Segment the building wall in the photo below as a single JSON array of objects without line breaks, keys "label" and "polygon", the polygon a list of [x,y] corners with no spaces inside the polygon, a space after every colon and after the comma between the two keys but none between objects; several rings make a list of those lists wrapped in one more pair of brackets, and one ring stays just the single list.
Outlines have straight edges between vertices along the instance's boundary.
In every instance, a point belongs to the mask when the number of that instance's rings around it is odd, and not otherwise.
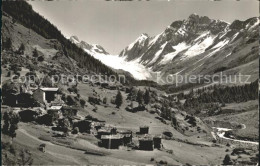
[{"label": "building wall", "polygon": [[33,98],[37,101],[43,104],[44,104],[44,92],[42,90],[38,89],[34,91],[33,94]]},{"label": "building wall", "polygon": [[160,149],[161,147],[161,138],[153,138],[154,144],[154,148]]},{"label": "building wall", "polygon": [[139,149],[142,150],[153,150],[153,141],[151,140],[139,140]]},{"label": "building wall", "polygon": [[55,96],[56,92],[48,91],[46,91],[45,94],[45,99],[49,104],[50,102],[55,100]]},{"label": "building wall", "polygon": [[102,139],[102,143],[103,147],[107,148],[108,149],[118,149],[120,145],[122,145],[123,144],[122,139],[115,139],[111,138],[113,139]]},{"label": "building wall", "polygon": [[148,134],[149,132],[149,128],[140,128],[140,134]]}]

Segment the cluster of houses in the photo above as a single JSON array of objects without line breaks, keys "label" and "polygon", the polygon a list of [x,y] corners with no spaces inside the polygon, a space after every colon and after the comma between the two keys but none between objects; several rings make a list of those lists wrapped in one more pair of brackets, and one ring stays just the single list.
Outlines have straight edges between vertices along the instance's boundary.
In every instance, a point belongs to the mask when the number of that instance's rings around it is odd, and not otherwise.
[{"label": "cluster of houses", "polygon": [[[95,136],[99,139],[101,140],[99,144],[99,146],[109,149],[119,149],[120,146],[127,146],[131,145],[134,135],[138,140],[139,144],[138,149],[141,150],[153,150],[154,148],[159,149],[163,148],[162,147],[161,136],[155,136],[149,135],[149,128],[148,126],[144,126],[140,127],[140,131],[135,134],[130,130],[118,130],[114,127],[107,127],[101,126],[103,127],[98,127]],[[94,128],[96,127],[91,127]]]},{"label": "cluster of houses", "polygon": [[93,135],[100,140],[98,145],[105,148],[110,149],[119,149],[121,145],[122,146],[132,146],[133,140],[133,139],[138,140],[139,144],[138,148],[136,149],[143,150],[153,150],[154,148],[159,149],[163,148],[162,147],[161,136],[153,136],[149,134],[149,127],[147,126],[141,126],[139,130],[139,132],[134,133],[130,130],[124,130],[115,128],[117,127],[106,126],[105,122],[104,122],[90,116],[88,117],[87,117],[83,120],[76,120],[73,124],[73,128],[77,127],[79,128],[79,132],[84,133],[89,133]]},{"label": "cluster of houses", "polygon": [[[33,100],[18,100],[14,96],[12,103],[14,103],[14,108],[20,108],[18,109],[14,109],[15,112],[19,113],[20,116],[22,121],[27,122],[33,121],[37,119],[39,123],[49,125],[53,125],[53,124],[56,120],[61,119],[65,117],[70,117],[77,118],[77,113],[79,109],[78,107],[74,106],[70,106],[66,105],[64,101],[61,98],[61,94],[59,94],[59,88],[49,87],[40,87],[33,89],[33,88],[23,90],[20,94],[16,94],[16,96],[20,95],[21,94],[25,94],[23,98],[31,98],[38,103],[38,107],[29,102]],[[25,107],[21,107],[19,106],[24,106],[26,104],[20,102],[27,102]]]},{"label": "cluster of houses", "polygon": [[38,88],[33,91],[32,95],[34,99],[45,107],[45,109],[40,106],[37,112],[36,109],[29,109],[20,111],[19,113],[23,121],[33,121],[36,116],[40,117],[49,116],[53,117],[54,114],[55,119],[51,118],[50,121],[45,118],[42,119],[43,123],[48,123],[48,125],[53,125],[54,121],[66,117],[74,117],[72,120],[73,128],[78,127],[80,133],[86,132],[92,134],[100,139],[99,146],[109,149],[119,149],[120,146],[129,146],[133,141],[133,135],[138,140],[139,144],[138,149],[141,150],[152,150],[155,148],[160,149],[162,145],[160,136],[153,136],[149,135],[149,126],[141,126],[139,132],[134,134],[131,130],[119,130],[115,127],[109,127],[105,126],[105,122],[94,118],[88,115],[83,121],[81,118],[74,118],[77,117],[78,107],[71,107],[66,105],[61,98],[60,94],[58,92],[59,88]]}]

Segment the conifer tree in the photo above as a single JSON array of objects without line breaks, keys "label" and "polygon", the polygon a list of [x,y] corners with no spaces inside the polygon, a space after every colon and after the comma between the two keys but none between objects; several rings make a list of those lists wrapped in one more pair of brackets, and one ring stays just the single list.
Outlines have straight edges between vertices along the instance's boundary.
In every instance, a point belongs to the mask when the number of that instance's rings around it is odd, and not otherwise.
[{"label": "conifer tree", "polygon": [[24,54],[25,47],[23,43],[22,42],[18,50],[19,55],[20,54]]},{"label": "conifer tree", "polygon": [[141,106],[143,105],[143,94],[141,90],[139,88],[139,90],[137,94],[137,98],[136,99],[140,107]]},{"label": "conifer tree", "polygon": [[146,90],[144,96],[144,102],[146,105],[149,104],[150,100],[150,94],[148,90]]},{"label": "conifer tree", "polygon": [[223,162],[224,165],[232,165],[233,163],[229,155],[227,154],[224,159]]},{"label": "conifer tree", "polygon": [[116,96],[115,103],[118,109],[122,104],[123,102],[123,98],[121,93],[118,89],[118,92]]},{"label": "conifer tree", "polygon": [[33,57],[38,57],[38,52],[36,48],[35,48],[33,52]]}]

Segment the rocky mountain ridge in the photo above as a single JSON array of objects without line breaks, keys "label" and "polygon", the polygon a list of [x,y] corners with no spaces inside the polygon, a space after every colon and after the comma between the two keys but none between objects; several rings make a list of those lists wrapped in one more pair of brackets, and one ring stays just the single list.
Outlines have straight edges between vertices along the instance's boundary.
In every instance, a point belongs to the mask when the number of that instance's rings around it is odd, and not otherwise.
[{"label": "rocky mountain ridge", "polygon": [[258,31],[259,18],[256,17],[248,19],[244,21],[234,20],[231,24],[223,21],[211,19],[206,16],[200,16],[196,14],[191,14],[188,19],[174,22],[161,33],[154,37],[150,37],[143,34],[127,47],[121,51],[120,56],[125,57],[129,61],[138,61],[139,63],[156,72],[160,72],[162,75],[179,73],[186,74],[191,74],[206,73],[213,74],[217,68],[223,67],[227,69],[243,65],[251,61],[255,64],[257,59]]}]

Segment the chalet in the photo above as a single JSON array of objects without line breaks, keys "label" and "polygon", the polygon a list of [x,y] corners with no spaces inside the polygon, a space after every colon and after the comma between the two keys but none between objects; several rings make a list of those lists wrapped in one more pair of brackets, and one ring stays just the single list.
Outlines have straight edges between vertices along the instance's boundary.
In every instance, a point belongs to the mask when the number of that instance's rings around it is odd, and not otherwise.
[{"label": "chalet", "polygon": [[97,137],[100,138],[104,135],[111,135],[111,128],[106,128],[102,127],[104,128],[100,128],[97,133]]},{"label": "chalet", "polygon": [[118,87],[120,91],[126,91],[126,87],[122,85],[119,85]]},{"label": "chalet", "polygon": [[118,130],[117,133],[122,134],[132,134],[132,131],[130,130]]},{"label": "chalet", "polygon": [[37,121],[39,124],[43,124],[49,126],[53,126],[55,121],[59,120],[56,118],[58,117],[53,116],[55,115],[47,114],[45,114],[41,116],[38,116]]},{"label": "chalet", "polygon": [[97,97],[93,96],[89,96],[88,100],[90,103],[97,104],[99,105],[101,101],[101,99]]},{"label": "chalet", "polygon": [[61,99],[61,95],[55,95],[55,99],[52,101],[51,101],[49,105],[54,106],[65,106],[65,102]]},{"label": "chalet", "polygon": [[93,84],[100,86],[102,84],[100,82],[96,82]]},{"label": "chalet", "polygon": [[92,122],[91,125],[93,129],[98,130],[105,126],[105,123],[101,122]]},{"label": "chalet", "polygon": [[101,138],[102,143],[101,141],[102,146],[108,149],[118,149],[119,147],[119,146],[123,145],[123,136],[121,135],[102,135]]},{"label": "chalet", "polygon": [[108,88],[111,90],[117,90],[117,86],[112,85]]},{"label": "chalet", "polygon": [[153,139],[154,144],[154,148],[159,149],[161,148],[161,143],[162,145],[161,140],[161,136],[154,136]]},{"label": "chalet", "polygon": [[61,110],[62,106],[52,106],[47,109],[47,113],[58,119],[61,118],[62,118],[63,114],[62,116]]},{"label": "chalet", "polygon": [[39,102],[43,104],[48,103],[50,103],[55,100],[55,97],[58,93],[58,88],[40,88],[36,89],[33,93],[33,95],[34,99],[35,99]]},{"label": "chalet", "polygon": [[79,128],[79,132],[82,132],[80,133],[84,132],[88,132],[89,134],[91,127],[91,121],[87,120],[80,120],[82,121],[78,121],[74,123],[73,124],[73,128],[78,127]]},{"label": "chalet", "polygon": [[118,130],[117,133],[121,135],[123,135],[123,144],[126,145],[127,145],[127,144],[132,142],[132,131],[130,130]]},{"label": "chalet", "polygon": [[126,93],[130,93],[131,92],[131,88],[130,87],[126,87],[125,90]]},{"label": "chalet", "polygon": [[106,88],[110,85],[109,84],[105,82],[106,83],[101,83],[101,87]]},{"label": "chalet", "polygon": [[141,150],[145,150],[149,151],[147,150],[152,151],[153,150],[153,146],[154,142],[153,143],[153,138],[151,138],[151,137],[146,135],[145,137],[139,139],[139,149]]},{"label": "chalet", "polygon": [[42,144],[39,146],[39,150],[43,152],[44,154],[45,152],[46,144]]},{"label": "chalet", "polygon": [[123,144],[126,145],[132,142],[132,134],[124,134],[123,137]]},{"label": "chalet", "polygon": [[68,117],[73,117],[77,116],[77,113],[79,109],[78,107],[63,106],[61,107],[61,111],[63,115],[63,116]]},{"label": "chalet", "polygon": [[91,134],[95,136],[97,136],[97,130],[95,128],[91,128],[90,130],[90,134]]},{"label": "chalet", "polygon": [[24,111],[20,111],[19,114],[20,117],[22,122],[30,122],[35,121],[37,117],[39,114],[37,111],[31,110],[22,110]]},{"label": "chalet", "polygon": [[97,118],[90,116],[92,115],[88,115],[84,118],[87,120],[89,120],[95,122],[99,122],[100,125],[104,126],[105,125],[105,121],[99,120]]},{"label": "chalet", "polygon": [[141,125],[139,134],[148,134],[149,132],[149,127],[147,126],[142,126]]},{"label": "chalet", "polygon": [[117,133],[117,129],[118,128],[115,127],[111,128],[111,134],[113,134],[113,135]]}]

